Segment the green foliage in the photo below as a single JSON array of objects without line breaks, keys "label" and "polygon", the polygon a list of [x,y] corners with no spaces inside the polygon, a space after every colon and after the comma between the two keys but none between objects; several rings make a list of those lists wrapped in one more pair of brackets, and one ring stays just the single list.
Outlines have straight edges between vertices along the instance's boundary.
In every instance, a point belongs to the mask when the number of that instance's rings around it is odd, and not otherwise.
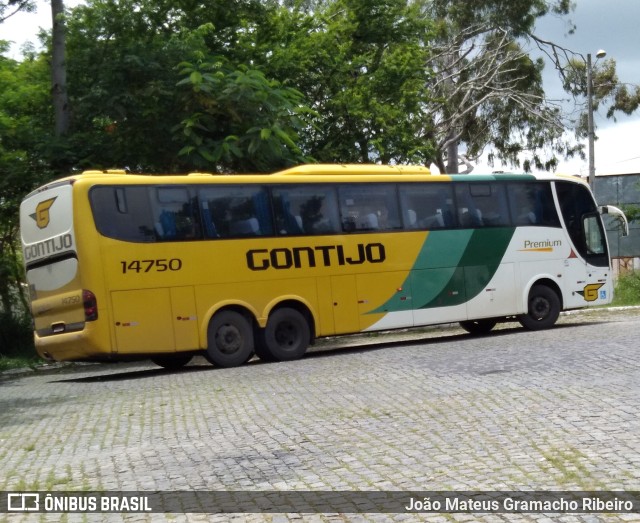
[{"label": "green foliage", "polygon": [[[603,60],[594,60],[592,65],[593,109],[597,112],[603,106],[606,110],[606,117],[615,120],[618,113],[629,115],[635,112],[640,105],[640,86],[632,87],[620,81],[616,69],[616,61],[612,58]],[[587,94],[587,66],[586,59],[580,55],[568,60],[562,71],[563,79],[563,88],[576,99],[586,100]],[[588,121],[587,104],[584,103],[574,124],[576,135],[581,138],[586,138],[588,133]]]},{"label": "green foliage", "polygon": [[169,21],[168,5],[157,3],[158,10],[153,12],[146,2],[109,2],[98,0],[87,6],[79,6],[68,19],[68,91],[73,113],[71,132],[65,148],[60,151],[68,169],[127,167],[135,171],[158,172],[174,172],[186,169],[178,161],[179,144],[173,141],[171,130],[179,120],[175,110],[177,102],[175,85],[179,79],[175,67],[194,48],[202,43],[194,40],[192,33],[183,28],[172,33],[164,27]]},{"label": "green foliage", "polygon": [[263,19],[266,8],[258,0],[241,0],[207,3],[123,0],[119,2],[96,0],[89,5],[76,8],[69,20],[68,51],[73,60],[69,60],[69,92],[74,114],[73,132],[69,142],[73,165],[77,167],[128,167],[134,171],[157,172],[183,172],[195,169],[234,171],[250,169],[264,171],[307,160],[296,143],[304,112],[298,92],[282,87],[255,68],[243,65],[237,41],[247,25]]},{"label": "green foliage", "polygon": [[622,209],[626,216],[629,223],[634,222],[640,222],[640,206],[634,205],[623,205]]},{"label": "green foliage", "polygon": [[454,31],[463,28],[472,27],[479,24],[488,24],[495,27],[508,27],[517,36],[523,36],[530,32],[533,28],[537,19],[547,14],[564,15],[568,14],[573,6],[572,0],[432,0],[429,5],[434,16],[441,20],[448,20],[453,23]]},{"label": "green foliage", "polygon": [[22,283],[23,277],[20,251],[18,213],[20,203],[24,195],[51,177],[53,173],[42,160],[48,149],[51,120],[45,115],[50,106],[47,65],[45,59],[30,59],[19,63],[0,56],[0,283],[0,355],[33,354],[32,330],[28,314],[28,306]]},{"label": "green foliage", "polygon": [[403,0],[337,0],[321,3],[310,13],[303,1],[290,8],[280,8],[239,42],[243,50],[254,49],[253,58],[268,75],[300,90],[317,115],[311,126],[301,135],[304,149],[317,160],[327,162],[429,163],[433,156],[433,145],[429,138],[429,124],[421,116],[423,106],[429,102],[429,70],[426,66],[431,22],[421,15],[419,2],[407,2]]},{"label": "green foliage", "polygon": [[188,115],[177,128],[187,140],[187,145],[180,150],[181,155],[190,157],[191,163],[206,169],[229,170],[233,172],[267,172],[309,161],[297,144],[300,131],[309,125],[307,119],[314,113],[303,105],[303,98],[300,92],[290,87],[284,87],[277,81],[267,79],[262,72],[243,66],[235,68],[223,57],[219,56],[195,63],[183,62],[179,66],[182,80],[177,84],[183,88],[182,100]]},{"label": "green foliage", "polygon": [[12,16],[18,12],[33,12],[35,9],[35,1],[31,0],[0,0],[0,23],[4,22],[8,18]]},{"label": "green foliage", "polygon": [[0,363],[3,358],[13,358],[17,357],[29,359],[29,360],[37,358],[33,342],[33,333],[31,321],[27,313],[17,315],[10,312],[0,310]]},{"label": "green foliage", "polygon": [[619,276],[615,289],[613,305],[617,306],[640,305],[640,271],[634,271]]}]

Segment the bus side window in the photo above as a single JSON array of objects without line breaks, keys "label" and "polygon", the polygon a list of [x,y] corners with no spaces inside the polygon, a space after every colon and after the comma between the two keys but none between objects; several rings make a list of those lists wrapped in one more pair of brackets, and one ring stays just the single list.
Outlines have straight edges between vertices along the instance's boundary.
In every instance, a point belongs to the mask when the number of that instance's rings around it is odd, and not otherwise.
[{"label": "bus side window", "polygon": [[344,185],[339,187],[339,195],[340,211],[342,222],[342,228],[344,232],[357,232],[385,230],[397,230],[402,228],[396,193],[396,184],[355,184],[353,185]]},{"label": "bus side window", "polygon": [[560,223],[551,192],[551,187],[549,183],[541,182],[513,182],[508,184],[508,189],[509,203],[513,220],[516,226],[530,226],[535,225],[542,226],[559,227]]},{"label": "bus side window", "polygon": [[469,183],[467,192],[465,185],[461,186],[458,194],[462,194],[462,198],[458,198],[458,205],[468,208],[468,215],[464,217],[468,227],[502,227],[509,226],[511,222],[507,200],[505,185],[501,183]]},{"label": "bus side window", "polygon": [[291,187],[285,186],[272,189],[272,193],[277,232],[281,235],[290,235],[309,234],[313,235],[338,233],[338,221],[336,200],[334,188],[315,186]]},{"label": "bus side window", "polygon": [[156,197],[152,204],[154,212],[154,229],[158,240],[163,241],[178,241],[192,239],[196,239],[199,235],[199,231],[196,225],[191,199],[187,187],[155,187]]},{"label": "bus side window", "polygon": [[402,184],[399,189],[400,198],[405,230],[420,229],[433,230],[453,226],[454,222],[452,207],[453,198],[450,184],[430,183],[428,184]]},{"label": "bus side window", "polygon": [[150,242],[155,241],[153,226],[154,221],[151,208],[148,188],[136,186],[96,186],[90,190],[90,200],[94,219],[98,232],[105,236],[119,240],[137,242]]},{"label": "bus side window", "polygon": [[215,238],[219,237],[215,224],[211,214],[208,201],[206,200],[200,202],[201,212],[201,217],[204,230],[206,238]]},{"label": "bus side window", "polygon": [[201,189],[198,195],[206,236],[210,238],[226,238],[260,236],[273,235],[273,228],[271,216],[271,206],[267,191],[261,186],[227,186],[208,187]]}]

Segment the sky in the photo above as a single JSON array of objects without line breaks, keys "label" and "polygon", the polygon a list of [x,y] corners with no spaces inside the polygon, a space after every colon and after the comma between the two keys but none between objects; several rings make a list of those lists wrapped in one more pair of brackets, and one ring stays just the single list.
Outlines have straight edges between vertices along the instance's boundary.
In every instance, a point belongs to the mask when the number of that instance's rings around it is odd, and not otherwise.
[{"label": "sky", "polygon": [[[569,18],[576,24],[577,28],[573,35],[567,35],[566,21],[549,15],[538,22],[535,31],[538,36],[555,42],[584,56],[590,53],[595,64],[595,54],[601,49],[607,51],[606,59],[610,58],[615,59],[619,81],[628,84],[630,89],[640,85],[640,0],[576,0],[576,8]],[[595,159],[596,173],[609,174],[640,173],[640,148],[637,143],[640,132],[640,110],[630,117],[622,114],[616,117],[616,121],[605,119],[606,110],[601,109],[593,115],[598,139],[595,143]],[[558,172],[588,175],[588,166],[586,160],[575,159],[561,164]],[[556,74],[548,65],[545,79],[545,90],[549,96],[557,95],[562,96]]]},{"label": "sky", "polygon": [[[594,62],[596,52],[602,49],[607,52],[607,57],[616,60],[619,80],[632,86],[640,85],[640,0],[575,0],[576,8],[569,18],[578,26],[574,34],[569,35],[566,17],[562,19],[550,15],[538,21],[535,33],[540,37],[554,42],[584,56],[591,52]],[[595,162],[597,174],[640,173],[640,110],[631,117],[620,115],[616,122],[606,119],[602,109],[594,115],[597,139],[595,143]],[[19,14],[0,24],[0,39],[15,41],[12,57],[18,58],[21,45],[28,40],[38,45],[37,34],[40,27],[49,30],[51,25],[50,2],[40,0],[37,14]],[[545,89],[549,97],[556,99],[567,96],[561,89],[555,72],[547,65],[545,73]],[[588,175],[587,160],[573,159],[561,162],[557,172]],[[480,173],[503,168],[499,166],[492,167],[480,162],[473,172]],[[72,7],[79,4],[83,0],[65,0],[65,6]]]}]

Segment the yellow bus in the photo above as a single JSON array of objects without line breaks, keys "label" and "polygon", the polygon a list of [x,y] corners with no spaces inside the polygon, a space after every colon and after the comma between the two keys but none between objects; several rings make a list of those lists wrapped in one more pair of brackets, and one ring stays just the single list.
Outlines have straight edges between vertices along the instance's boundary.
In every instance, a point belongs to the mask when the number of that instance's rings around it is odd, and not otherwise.
[{"label": "yellow bus", "polygon": [[472,333],[488,333],[497,322],[516,318],[529,330],[552,327],[562,310],[609,303],[613,295],[612,270],[600,213],[617,209],[598,208],[587,185],[575,177],[503,174],[483,175],[434,175],[426,167],[363,165],[304,165],[269,175],[214,175],[203,173],[163,176],[136,175],[118,171],[88,171],[47,184],[27,196],[21,206],[21,236],[38,353],[45,358],[58,361],[150,359],[164,367],[181,367],[198,353],[220,367],[240,366],[255,355],[268,362],[301,358],[317,337],[456,322]]}]

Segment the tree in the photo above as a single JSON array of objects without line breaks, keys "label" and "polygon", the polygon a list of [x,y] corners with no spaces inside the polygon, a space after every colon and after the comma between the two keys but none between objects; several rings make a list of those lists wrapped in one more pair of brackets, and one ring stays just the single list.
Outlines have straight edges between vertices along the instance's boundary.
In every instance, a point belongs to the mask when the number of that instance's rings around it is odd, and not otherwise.
[{"label": "tree", "polygon": [[[70,138],[73,165],[80,167],[127,167],[135,171],[158,172],[179,172],[204,167],[200,155],[179,155],[180,150],[193,144],[190,136],[177,132],[180,122],[194,116],[187,112],[198,105],[185,103],[185,90],[176,86],[183,79],[177,64],[184,62],[197,64],[211,56],[221,56],[236,68],[243,65],[236,52],[237,42],[249,21],[256,23],[263,18],[266,7],[256,0],[237,0],[226,2],[195,3],[191,1],[124,0],[117,2],[94,0],[91,4],[74,9],[68,21],[68,37],[70,97],[74,107],[74,121]],[[208,162],[207,167],[213,170],[217,164]]]},{"label": "tree", "polygon": [[[616,70],[616,63],[614,59],[608,59],[595,63],[592,69],[593,95],[593,110],[597,111],[603,105],[606,110],[606,118],[615,119],[618,113],[629,115],[635,112],[640,104],[640,86],[634,86],[623,83],[619,80]],[[566,63],[558,62],[558,69],[562,77],[564,90],[571,94],[581,109],[578,113],[578,118],[572,123],[579,139],[587,137],[588,129],[587,82],[586,59],[580,55],[564,49],[562,54],[566,59]]]},{"label": "tree", "polygon": [[31,58],[19,63],[0,55],[0,301],[0,354],[7,355],[9,350],[24,349],[30,346],[32,337],[28,315],[27,298],[22,284],[23,278],[20,249],[18,216],[20,203],[25,194],[51,177],[52,173],[43,159],[46,155],[52,125],[49,77],[48,63],[42,58]]},{"label": "tree", "polygon": [[289,87],[284,87],[277,81],[267,79],[262,72],[244,66],[234,67],[223,57],[218,56],[195,63],[184,62],[180,64],[182,79],[178,85],[189,88],[182,94],[187,115],[178,128],[189,143],[180,151],[181,155],[190,157],[195,165],[223,171],[242,172],[267,172],[308,161],[296,143],[300,132],[305,126],[311,111],[303,105],[302,94]]},{"label": "tree", "polygon": [[574,147],[561,139],[564,129],[560,108],[547,101],[542,85],[542,60],[533,61],[521,45],[522,39],[530,37],[535,19],[551,11],[560,14],[567,14],[571,8],[570,2],[563,0],[522,0],[514,1],[496,0],[478,1],[456,0],[434,0],[425,5],[426,13],[435,20],[439,20],[438,29],[431,44],[432,54],[429,61],[435,77],[432,87],[436,101],[427,108],[425,117],[432,119],[436,149],[436,162],[442,172],[458,172],[457,152],[460,144],[465,144],[469,157],[476,158],[489,146],[493,150],[489,157],[491,163],[496,158],[506,163],[519,167],[521,153],[530,150],[532,157],[521,165],[527,171],[533,167],[550,170],[557,164],[556,154],[573,155]]},{"label": "tree", "polygon": [[526,171],[534,167],[552,169],[557,163],[557,154],[570,155],[576,151],[573,144],[563,140],[563,122],[560,108],[547,100],[542,85],[543,61],[533,61],[523,47],[537,18],[551,12],[563,15],[569,13],[571,6],[567,0],[413,0],[377,0],[370,2],[358,0],[288,0],[278,13],[250,31],[252,47],[244,46],[269,74],[302,91],[318,114],[313,130],[304,136],[306,150],[321,161],[362,161],[437,163],[443,172],[458,172],[457,151],[461,144],[474,159],[488,148],[493,149],[489,157],[519,166],[522,151],[531,151],[531,158],[521,165]]},{"label": "tree", "polygon": [[271,77],[281,79],[283,84],[294,87],[302,92],[309,105],[317,114],[309,128],[302,135],[304,151],[319,161],[334,162],[430,163],[434,149],[428,138],[430,123],[421,118],[423,106],[431,101],[428,86],[430,72],[425,65],[428,54],[427,43],[432,23],[420,14],[420,3],[403,0],[334,0],[313,3],[314,10],[310,13],[306,2],[290,2],[256,27],[251,27],[251,41],[240,41],[241,47],[252,53],[253,60]]},{"label": "tree", "polygon": [[6,20],[19,12],[33,12],[35,9],[35,0],[2,0],[0,3],[0,24]]},{"label": "tree", "polygon": [[67,134],[70,126],[70,111],[67,93],[66,70],[65,56],[66,52],[65,21],[64,5],[62,0],[51,0],[52,22],[52,38],[51,61],[52,95],[55,119],[55,135],[59,137]]}]

